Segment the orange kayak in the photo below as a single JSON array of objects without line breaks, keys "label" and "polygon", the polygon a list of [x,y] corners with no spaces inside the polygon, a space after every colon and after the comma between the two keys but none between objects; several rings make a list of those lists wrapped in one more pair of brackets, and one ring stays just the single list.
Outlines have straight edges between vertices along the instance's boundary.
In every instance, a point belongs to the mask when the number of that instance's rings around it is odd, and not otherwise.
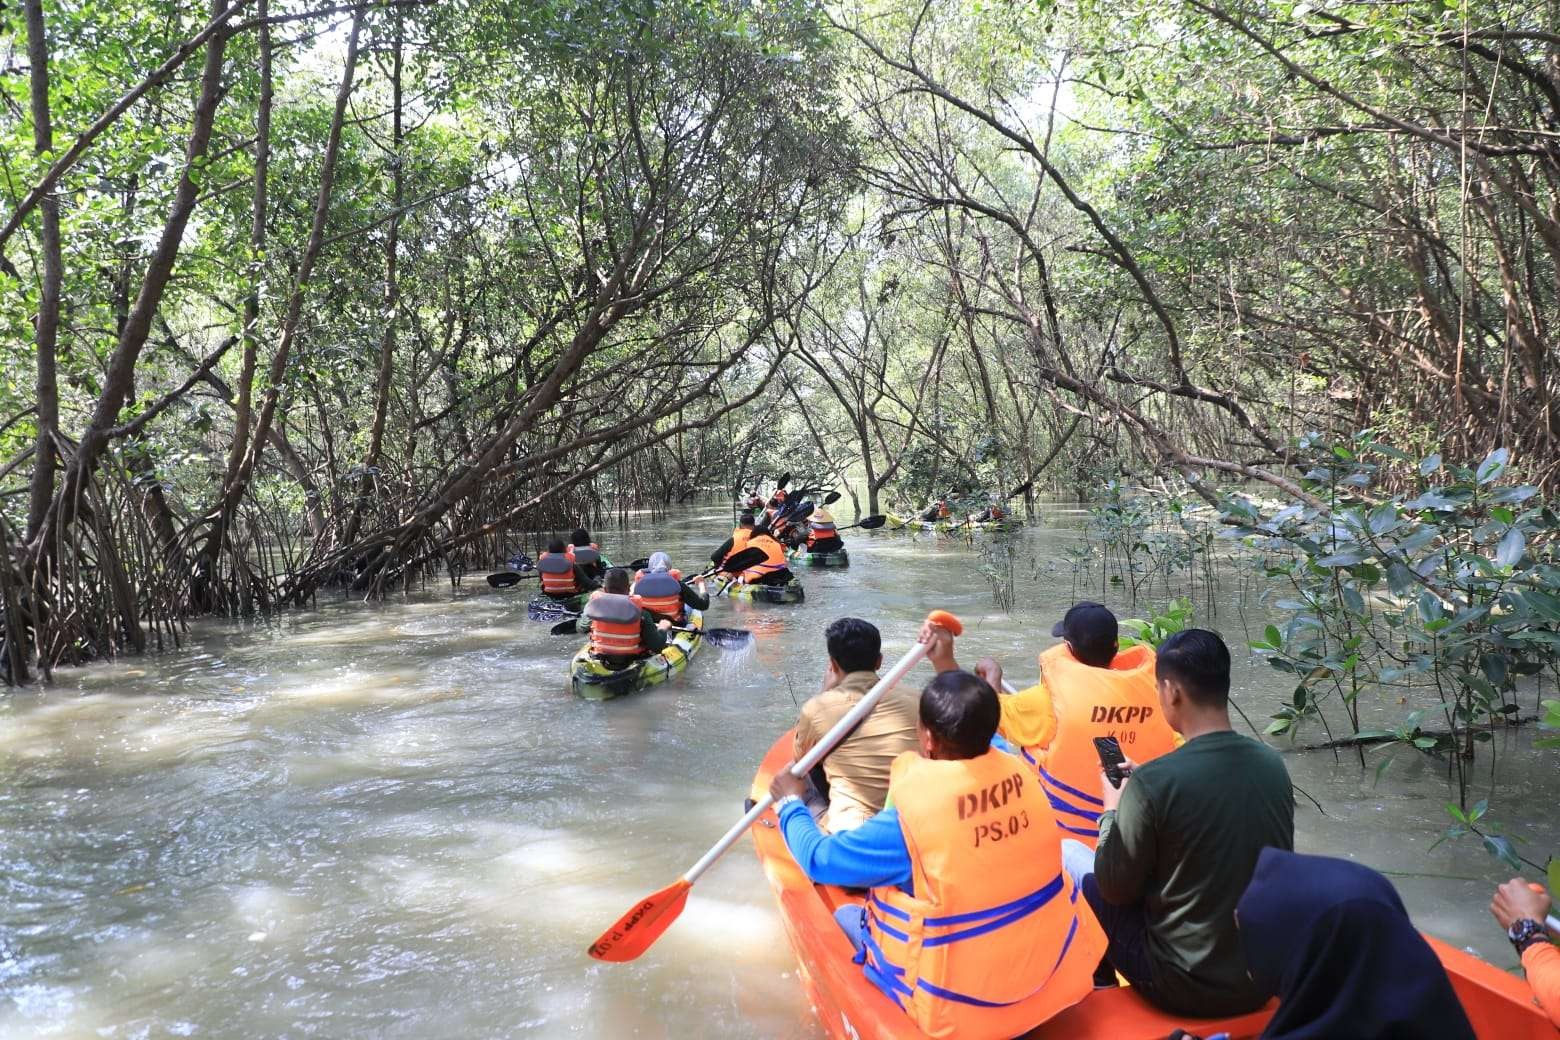
[{"label": "orange kayak", "polygon": [[[887,997],[867,980],[853,960],[852,947],[832,916],[838,907],[861,900],[837,888],[811,884],[792,858],[770,811],[751,828],[757,855],[776,897],[782,920],[799,964],[799,976],[813,1008],[828,1035],[835,1040],[909,1040],[922,1035]],[[1229,1019],[1193,1020],[1156,1011],[1128,988],[1101,989],[1027,1035],[1034,1040],[1163,1040],[1177,1027],[1202,1036],[1228,1031],[1235,1038],[1257,1038],[1272,1011],[1262,1011]],[[1479,1037],[1491,1040],[1556,1040],[1555,1029],[1534,1003],[1525,981],[1429,936],[1425,937],[1440,958]],[[788,731],[770,748],[754,779],[753,798],[766,794],[772,776],[791,761],[792,735]]]}]

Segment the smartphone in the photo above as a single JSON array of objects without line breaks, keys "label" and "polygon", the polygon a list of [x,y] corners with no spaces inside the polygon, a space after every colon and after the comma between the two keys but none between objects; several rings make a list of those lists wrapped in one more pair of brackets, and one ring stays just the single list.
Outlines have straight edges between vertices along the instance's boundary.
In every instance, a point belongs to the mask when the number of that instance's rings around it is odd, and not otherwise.
[{"label": "smartphone", "polygon": [[1103,769],[1113,787],[1119,788],[1126,777],[1119,768],[1126,760],[1115,736],[1092,738]]}]

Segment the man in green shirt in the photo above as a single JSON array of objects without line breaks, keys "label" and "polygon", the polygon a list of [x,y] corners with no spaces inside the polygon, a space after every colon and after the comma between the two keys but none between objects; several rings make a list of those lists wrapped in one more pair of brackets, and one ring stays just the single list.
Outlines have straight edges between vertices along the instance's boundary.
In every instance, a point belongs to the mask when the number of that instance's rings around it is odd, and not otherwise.
[{"label": "man in green shirt", "polygon": [[1208,1017],[1245,1013],[1260,1007],[1268,997],[1248,977],[1233,913],[1265,846],[1293,850],[1293,789],[1281,756],[1263,743],[1235,734],[1229,720],[1230,653],[1214,632],[1192,629],[1171,636],[1159,649],[1155,676],[1164,718],[1186,741],[1182,747],[1140,766],[1122,766],[1128,777],[1118,789],[1103,774],[1100,837],[1091,865],[1087,846],[1064,840],[1064,860],[1109,938],[1108,962],[1150,1001],[1171,1013]]}]

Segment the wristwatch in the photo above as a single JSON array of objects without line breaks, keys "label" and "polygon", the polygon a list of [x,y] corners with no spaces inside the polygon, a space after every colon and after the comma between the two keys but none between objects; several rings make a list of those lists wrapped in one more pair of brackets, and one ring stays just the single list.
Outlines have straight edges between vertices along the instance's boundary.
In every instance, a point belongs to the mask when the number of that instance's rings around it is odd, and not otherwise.
[{"label": "wristwatch", "polygon": [[1518,919],[1507,931],[1507,936],[1520,955],[1530,946],[1541,941],[1546,941],[1545,927],[1541,922],[1531,919]]}]

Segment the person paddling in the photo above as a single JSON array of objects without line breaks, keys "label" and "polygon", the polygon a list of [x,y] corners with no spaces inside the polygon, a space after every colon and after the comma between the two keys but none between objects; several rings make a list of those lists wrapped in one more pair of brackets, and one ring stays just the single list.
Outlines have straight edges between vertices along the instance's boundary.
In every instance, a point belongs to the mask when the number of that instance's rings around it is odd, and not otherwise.
[{"label": "person paddling", "polygon": [[579,626],[589,634],[592,655],[612,670],[620,670],[649,655],[661,651],[667,644],[666,632],[673,625],[670,620],[658,621],[630,596],[630,576],[624,568],[612,568],[606,572],[602,590],[592,595],[583,610]]},{"label": "person paddling", "polygon": [[540,575],[543,593],[550,598],[560,600],[598,589],[598,585],[570,555],[565,542],[555,538],[549,545],[548,550],[537,559],[536,568]]},{"label": "person paddling", "polygon": [[765,524],[756,524],[744,548],[762,549],[766,555],[763,561],[741,572],[736,579],[739,584],[785,585],[794,579],[788,567],[786,549],[773,535]]},{"label": "person paddling", "polygon": [[[1117,618],[1107,607],[1089,601],[1072,606],[1051,632],[1064,641],[1039,654],[1041,677],[1037,685],[1001,699],[1002,717],[999,732],[1035,770],[1064,832],[1093,848],[1097,841],[1101,803],[1093,794],[1100,768],[1095,739],[1115,737],[1124,755],[1141,765],[1173,750],[1178,740],[1160,708],[1155,676],[1156,654],[1146,644],[1120,650]],[[997,689],[1002,689],[1002,666],[988,658],[975,669]],[[958,667],[949,656],[938,667]]]},{"label": "person paddling", "polygon": [[[1556,1027],[1560,1030],[1560,948],[1555,945],[1560,939],[1560,920],[1551,915],[1551,900],[1544,888],[1517,876],[1499,886],[1492,899],[1490,910],[1515,948],[1536,1001]],[[1552,938],[1545,928],[1555,932]]]},{"label": "person paddling", "polygon": [[717,567],[731,556],[745,549],[755,527],[755,514],[751,511],[744,511],[739,517],[738,524],[728,539],[710,555],[711,562]]},{"label": "person paddling", "polygon": [[584,573],[593,580],[599,581],[605,573],[606,565],[601,556],[598,546],[594,543],[588,530],[580,527],[572,532],[571,543],[566,549],[569,558],[581,567]]},{"label": "person paddling", "polygon": [[831,513],[825,507],[818,507],[810,514],[805,540],[805,544],[810,554],[825,554],[839,552],[844,548],[844,544],[838,533],[835,521]]},{"label": "person paddling", "polygon": [[951,510],[946,499],[939,499],[930,505],[918,516],[920,520],[928,522],[942,521],[951,518]]},{"label": "person paddling", "polygon": [[680,572],[670,567],[670,558],[667,553],[659,551],[651,554],[646,567],[635,575],[631,596],[640,607],[659,618],[667,618],[679,624],[683,621],[686,607],[702,611],[709,608],[709,601],[702,579],[698,582],[696,588],[683,580]]},{"label": "person paddling", "polygon": [[836,913],[868,977],[928,1036],[996,1040],[1026,1033],[1091,993],[1093,970],[1107,946],[1099,925],[1080,903],[1076,886],[1063,871],[1059,837],[1048,803],[1021,763],[990,747],[1000,714],[996,693],[978,675],[947,670],[926,685],[918,702],[918,752],[905,752],[894,761],[889,784],[889,806],[852,830],[823,835],[803,802],[805,782],[784,769],[771,782],[782,835],[801,869],[815,883],[870,889],[868,908],[848,904]]}]

